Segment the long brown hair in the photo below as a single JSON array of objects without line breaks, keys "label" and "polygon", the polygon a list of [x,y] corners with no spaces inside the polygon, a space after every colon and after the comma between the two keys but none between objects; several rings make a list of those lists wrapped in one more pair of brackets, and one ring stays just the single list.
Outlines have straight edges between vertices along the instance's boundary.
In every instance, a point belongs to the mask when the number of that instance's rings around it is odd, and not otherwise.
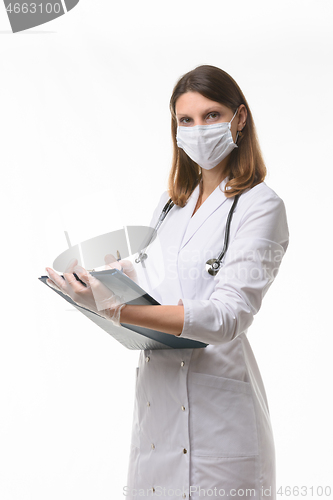
[{"label": "long brown hair", "polygon": [[178,148],[176,140],[177,128],[177,121],[175,111],[176,101],[183,94],[190,91],[197,92],[205,97],[228,107],[234,112],[243,103],[247,110],[247,118],[245,127],[239,135],[236,148],[230,153],[227,168],[228,181],[225,187],[225,196],[231,197],[262,182],[266,175],[266,168],[261,153],[251,112],[247,102],[240,88],[233,78],[224,71],[216,67],[208,65],[198,67],[182,76],[174,88],[170,101],[170,108],[172,119],[171,125],[173,145],[173,160],[168,182],[168,192],[174,203],[182,207],[186,204],[187,200],[202,178],[201,169],[182,149]]}]

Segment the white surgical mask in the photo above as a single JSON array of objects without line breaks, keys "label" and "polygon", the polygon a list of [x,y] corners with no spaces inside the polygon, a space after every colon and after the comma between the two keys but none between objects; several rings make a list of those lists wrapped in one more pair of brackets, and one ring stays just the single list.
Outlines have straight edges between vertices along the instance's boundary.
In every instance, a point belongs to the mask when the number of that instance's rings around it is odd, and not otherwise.
[{"label": "white surgical mask", "polygon": [[192,127],[178,126],[176,139],[178,147],[184,150],[187,155],[196,163],[201,167],[208,170],[213,168],[221,162],[233,149],[238,147],[233,141],[231,130],[231,123],[238,112],[238,107],[230,122],[225,122],[208,125],[199,125]]}]

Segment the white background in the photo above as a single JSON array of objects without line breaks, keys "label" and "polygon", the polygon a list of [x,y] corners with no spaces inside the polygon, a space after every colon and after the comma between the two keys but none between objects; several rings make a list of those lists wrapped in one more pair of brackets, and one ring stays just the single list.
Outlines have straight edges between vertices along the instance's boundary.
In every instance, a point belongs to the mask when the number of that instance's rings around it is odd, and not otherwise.
[{"label": "white background", "polygon": [[[4,7],[0,5],[1,258],[0,437],[0,499],[5,500],[103,500],[121,498],[126,479],[134,394],[135,369],[139,353],[127,350],[36,280],[67,246],[63,230],[68,230],[73,243],[130,224],[147,224],[166,184],[171,158],[170,119],[168,105],[173,86],[182,74],[201,64],[213,64],[229,72],[241,86],[252,110],[269,173],[266,182],[286,202],[291,242],[278,276],[250,330],[248,335],[266,385],[276,445],[278,486],[332,487],[332,325],[330,320],[332,313],[332,202],[332,3],[328,1],[259,1],[134,1],[82,0],[71,12],[45,25],[12,35]],[[308,489],[307,497],[317,496]]]}]

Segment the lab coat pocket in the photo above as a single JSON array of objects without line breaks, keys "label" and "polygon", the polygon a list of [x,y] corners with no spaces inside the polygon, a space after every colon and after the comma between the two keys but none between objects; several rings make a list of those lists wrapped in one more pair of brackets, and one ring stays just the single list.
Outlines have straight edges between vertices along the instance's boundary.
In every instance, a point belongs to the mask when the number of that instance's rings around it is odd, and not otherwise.
[{"label": "lab coat pocket", "polygon": [[189,381],[190,423],[190,430],[192,454],[198,456],[226,457],[253,456],[258,454],[258,444],[255,411],[252,396],[251,385],[247,382],[199,373],[191,373]]}]

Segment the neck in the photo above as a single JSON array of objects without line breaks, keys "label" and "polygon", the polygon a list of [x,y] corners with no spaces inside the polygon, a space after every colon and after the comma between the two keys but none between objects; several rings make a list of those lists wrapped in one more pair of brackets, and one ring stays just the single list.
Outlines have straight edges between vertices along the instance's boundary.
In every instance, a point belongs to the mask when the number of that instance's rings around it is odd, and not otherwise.
[{"label": "neck", "polygon": [[225,172],[225,169],[222,169],[220,164],[213,168],[214,169],[208,170],[202,169],[202,180],[200,188],[202,198],[205,199],[210,195],[223,180],[227,175]]}]

